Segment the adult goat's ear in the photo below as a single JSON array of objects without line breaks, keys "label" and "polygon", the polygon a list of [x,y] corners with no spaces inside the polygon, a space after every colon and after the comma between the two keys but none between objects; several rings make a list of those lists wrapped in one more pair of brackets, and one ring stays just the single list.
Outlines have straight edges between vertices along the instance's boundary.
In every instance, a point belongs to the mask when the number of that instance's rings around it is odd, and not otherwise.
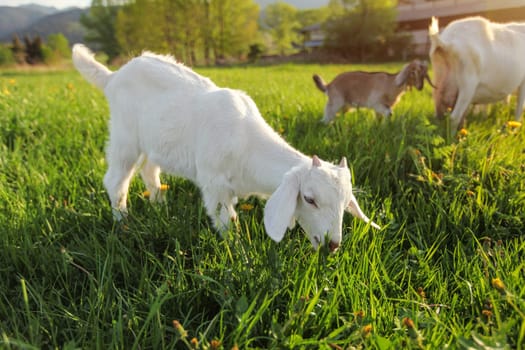
[{"label": "adult goat's ear", "polygon": [[351,213],[353,216],[358,218],[366,222],[366,223],[370,223],[371,226],[377,229],[380,229],[380,226],[375,223],[368,218],[362,211],[360,208],[358,203],[354,195],[352,193],[350,201],[346,209],[345,210]]},{"label": "adult goat's ear", "polygon": [[286,230],[294,221],[294,215],[297,204],[297,200],[299,192],[299,169],[293,169],[288,172],[285,175],[282,182],[276,190],[270,197],[267,202],[264,211],[264,225],[267,233],[275,242],[280,242],[284,236]]}]

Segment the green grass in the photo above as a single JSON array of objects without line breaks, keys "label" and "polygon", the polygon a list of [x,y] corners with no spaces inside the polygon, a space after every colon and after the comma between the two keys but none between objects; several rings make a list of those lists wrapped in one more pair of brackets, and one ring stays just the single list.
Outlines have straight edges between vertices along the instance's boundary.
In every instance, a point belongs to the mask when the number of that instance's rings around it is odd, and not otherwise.
[{"label": "green grass", "polygon": [[[329,127],[319,123],[325,100],[310,78],[315,71],[328,81],[347,66],[284,65],[271,67],[197,69],[220,85],[242,89],[254,98],[264,117],[287,141],[305,153],[336,162],[344,155],[349,159],[356,195],[363,210],[384,228],[379,232],[346,214],[344,222],[344,242],[334,255],[323,248],[315,252],[299,227],[287,233],[279,245],[266,236],[262,223],[263,201],[253,198],[246,200],[254,209],[239,211],[240,229],[224,241],[211,227],[196,187],[183,179],[165,176],[162,181],[170,185],[166,205],[152,206],[142,194],[144,187],[138,179],[132,183],[129,200],[131,219],[126,227],[113,222],[102,180],[105,171],[104,148],[107,137],[108,108],[102,93],[86,83],[75,71],[27,73],[12,71],[0,73],[0,316],[0,347],[10,349],[56,348],[141,349],[178,348],[267,348],[342,349],[457,348],[486,349],[523,348],[525,344],[525,143],[523,130],[505,126],[513,113],[513,105],[496,104],[486,116],[468,115],[468,134],[448,143],[444,125],[434,121],[430,90],[407,92],[390,119],[382,119],[363,109],[339,117]],[[397,70],[399,64],[359,68]]]}]

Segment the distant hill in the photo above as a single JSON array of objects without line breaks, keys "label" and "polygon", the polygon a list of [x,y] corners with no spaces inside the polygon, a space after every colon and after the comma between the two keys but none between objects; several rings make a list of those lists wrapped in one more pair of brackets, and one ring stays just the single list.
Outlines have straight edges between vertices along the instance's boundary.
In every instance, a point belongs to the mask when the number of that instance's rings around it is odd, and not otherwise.
[{"label": "distant hill", "polygon": [[53,7],[49,7],[34,5],[28,5],[17,7],[0,7],[0,42],[11,42],[14,34],[18,35],[21,40],[26,35],[32,37],[39,36],[45,40],[49,34],[62,33],[68,39],[70,43],[77,42],[82,42],[85,30],[79,22],[80,16],[88,11],[87,9],[72,8],[60,11]]},{"label": "distant hill", "polygon": [[[12,7],[0,6],[0,37],[12,32],[25,28],[39,19],[53,13],[53,8],[47,8],[39,6],[30,6]],[[55,13],[58,10],[54,9]]]}]

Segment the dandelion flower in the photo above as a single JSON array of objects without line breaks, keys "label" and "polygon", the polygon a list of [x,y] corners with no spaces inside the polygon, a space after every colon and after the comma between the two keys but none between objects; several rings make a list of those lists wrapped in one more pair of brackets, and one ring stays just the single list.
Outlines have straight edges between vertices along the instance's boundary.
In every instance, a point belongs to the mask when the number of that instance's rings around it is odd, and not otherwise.
[{"label": "dandelion flower", "polygon": [[210,348],[215,350],[220,348],[219,347],[221,346],[221,342],[218,340],[212,340],[210,344]]},{"label": "dandelion flower", "polygon": [[492,278],[492,286],[496,289],[501,292],[504,292],[505,290],[505,286],[502,280],[498,278],[494,278],[493,280]]},{"label": "dandelion flower", "polygon": [[507,127],[512,128],[517,128],[521,126],[521,122],[515,121],[508,121],[507,123]]},{"label": "dandelion flower", "polygon": [[178,331],[181,337],[185,337],[187,336],[187,332],[186,331],[183,327],[178,320],[173,320],[172,323],[173,323],[173,327]]},{"label": "dandelion flower", "polygon": [[355,312],[354,311],[354,315],[358,318],[363,318],[365,316],[365,312],[363,310],[359,310]]},{"label": "dandelion flower", "polygon": [[251,204],[247,203],[244,203],[240,205],[240,209],[244,211],[249,211],[253,209],[255,207]]},{"label": "dandelion flower", "polygon": [[366,324],[368,325],[363,326],[361,330],[361,332],[363,336],[367,336],[372,332],[373,328],[374,327],[370,324]]},{"label": "dandelion flower", "polygon": [[415,328],[415,325],[413,320],[408,317],[404,317],[402,320],[402,324],[409,329],[411,329]]},{"label": "dandelion flower", "polygon": [[9,81],[8,81],[10,85],[15,85],[16,84],[16,80],[14,79],[9,79]]},{"label": "dandelion flower", "polygon": [[467,129],[463,128],[459,130],[459,135],[464,136],[466,136],[468,133]]},{"label": "dandelion flower", "polygon": [[199,343],[198,339],[194,337],[195,338],[192,338],[190,342],[193,347],[196,348],[198,347]]},{"label": "dandelion flower", "polygon": [[[169,189],[169,185],[165,184],[161,184],[160,189],[160,191],[167,191]],[[151,196],[151,192],[147,190],[142,193],[144,197],[148,198],[149,197]]]}]

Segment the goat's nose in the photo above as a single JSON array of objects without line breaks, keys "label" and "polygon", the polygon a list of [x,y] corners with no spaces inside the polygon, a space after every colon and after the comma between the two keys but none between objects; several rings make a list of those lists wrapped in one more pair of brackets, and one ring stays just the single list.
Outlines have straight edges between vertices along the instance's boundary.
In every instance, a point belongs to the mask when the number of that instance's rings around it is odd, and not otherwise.
[{"label": "goat's nose", "polygon": [[338,249],[339,245],[340,245],[339,243],[334,241],[330,241],[329,244],[329,248],[331,252],[333,252]]}]

